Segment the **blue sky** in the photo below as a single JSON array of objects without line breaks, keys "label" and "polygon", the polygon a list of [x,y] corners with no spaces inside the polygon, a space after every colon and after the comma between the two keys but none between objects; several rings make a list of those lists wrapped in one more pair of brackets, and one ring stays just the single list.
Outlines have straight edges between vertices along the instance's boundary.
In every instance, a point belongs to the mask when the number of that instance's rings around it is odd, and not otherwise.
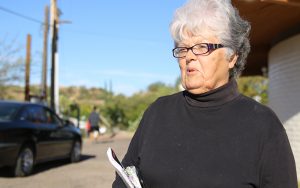
[{"label": "blue sky", "polygon": [[[73,23],[60,25],[59,32],[59,42],[58,46],[59,54],[59,82],[61,86],[70,86],[103,87],[111,82],[114,93],[122,93],[128,95],[146,89],[149,84],[159,81],[168,84],[174,84],[179,75],[178,65],[171,52],[173,44],[169,31],[169,25],[173,16],[174,10],[183,4],[186,0],[153,0],[149,1],[127,0],[92,0],[86,1],[64,0],[57,0],[58,6],[62,12],[60,19],[70,21]],[[40,83],[41,75],[43,36],[43,28],[40,24],[8,13],[0,10],[0,40],[5,40],[7,44],[15,38],[18,45],[23,47],[19,54],[25,58],[26,36],[29,32],[32,36],[32,58],[31,83],[36,84]],[[16,0],[1,0],[0,6],[23,15],[42,21],[44,20],[44,7],[50,4],[50,0],[28,0],[24,1]],[[50,50],[48,53],[48,76],[50,73]],[[50,49],[51,42],[49,39],[48,48]],[[47,82],[50,83],[49,77]]]}]

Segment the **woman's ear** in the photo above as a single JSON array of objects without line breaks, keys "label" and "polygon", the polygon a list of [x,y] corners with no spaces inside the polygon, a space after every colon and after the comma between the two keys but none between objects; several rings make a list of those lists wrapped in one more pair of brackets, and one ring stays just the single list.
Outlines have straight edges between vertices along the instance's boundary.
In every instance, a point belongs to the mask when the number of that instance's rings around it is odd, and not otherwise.
[{"label": "woman's ear", "polygon": [[238,55],[234,54],[230,57],[229,62],[228,66],[230,70],[231,69],[232,69],[237,61],[238,57]]}]

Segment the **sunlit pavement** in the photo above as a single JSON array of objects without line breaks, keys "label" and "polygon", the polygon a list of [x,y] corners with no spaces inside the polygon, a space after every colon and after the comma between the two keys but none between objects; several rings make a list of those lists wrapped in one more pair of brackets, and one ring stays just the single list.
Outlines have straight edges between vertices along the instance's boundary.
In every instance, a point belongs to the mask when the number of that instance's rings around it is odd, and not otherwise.
[{"label": "sunlit pavement", "polygon": [[78,163],[70,164],[67,160],[63,160],[41,164],[35,167],[34,174],[28,177],[18,178],[10,177],[7,172],[7,168],[0,168],[0,187],[7,188],[52,188],[56,187],[61,188],[111,188],[111,184],[115,177],[114,169],[107,160],[106,151],[108,147],[112,147],[118,156],[122,159],[126,151],[132,135],[131,133],[120,132],[115,136],[110,139],[110,135],[103,135],[96,141],[92,139],[84,139],[82,155],[82,160]]}]

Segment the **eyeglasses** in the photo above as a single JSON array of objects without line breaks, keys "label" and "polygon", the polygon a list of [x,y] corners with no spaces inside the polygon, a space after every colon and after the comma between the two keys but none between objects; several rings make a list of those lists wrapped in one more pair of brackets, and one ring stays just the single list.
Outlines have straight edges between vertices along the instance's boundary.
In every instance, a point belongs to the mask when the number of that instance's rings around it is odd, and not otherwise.
[{"label": "eyeglasses", "polygon": [[182,58],[186,57],[187,54],[190,49],[195,55],[205,55],[209,54],[213,51],[219,48],[223,48],[224,46],[221,44],[204,43],[200,43],[190,47],[177,47],[172,50],[173,52],[173,56],[176,58]]}]

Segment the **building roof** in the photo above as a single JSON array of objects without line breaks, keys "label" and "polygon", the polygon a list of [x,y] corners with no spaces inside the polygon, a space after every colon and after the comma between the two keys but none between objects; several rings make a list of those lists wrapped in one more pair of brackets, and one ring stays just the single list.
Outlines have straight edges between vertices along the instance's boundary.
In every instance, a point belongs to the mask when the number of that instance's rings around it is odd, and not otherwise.
[{"label": "building roof", "polygon": [[273,46],[281,40],[287,37],[300,32],[300,0],[232,0],[232,2],[239,11],[242,17],[250,22],[252,28],[250,34],[251,51],[248,57],[247,62],[246,68],[243,73],[243,75],[262,75],[262,68],[267,67],[268,57],[268,53],[271,47]]}]

